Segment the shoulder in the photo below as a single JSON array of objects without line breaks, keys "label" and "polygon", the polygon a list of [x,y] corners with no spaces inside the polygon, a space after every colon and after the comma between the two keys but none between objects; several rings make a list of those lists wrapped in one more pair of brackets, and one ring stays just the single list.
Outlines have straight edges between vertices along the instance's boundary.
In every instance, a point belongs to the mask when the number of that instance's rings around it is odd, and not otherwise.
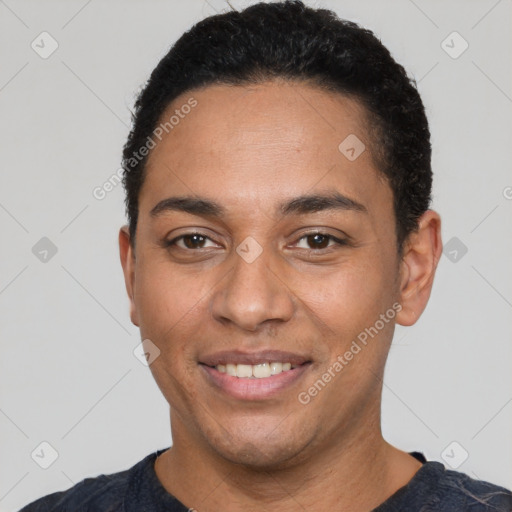
[{"label": "shoulder", "polygon": [[424,476],[425,484],[424,488],[425,494],[425,504],[431,506],[427,510],[443,512],[447,511],[496,512],[512,512],[512,492],[505,488],[485,481],[472,478],[464,473],[446,469],[442,463],[430,461],[426,463],[422,469]]},{"label": "shoulder", "polygon": [[464,473],[446,469],[442,463],[435,461],[425,461],[410,481],[398,490],[387,500],[372,512],[415,512],[419,511],[424,512],[512,512],[512,492],[506,488],[484,481],[472,478]]},{"label": "shoulder", "polygon": [[40,498],[23,507],[19,512],[124,512],[124,501],[131,482],[134,478],[141,478],[148,466],[155,459],[158,452],[149,455],[130,468],[117,473],[107,474],[102,474],[96,477],[86,478],[65,491],[56,492]]},{"label": "shoulder", "polygon": [[440,486],[446,499],[455,503],[462,503],[466,508],[472,512],[512,512],[512,492],[505,488],[486,481],[474,479],[463,473],[451,470],[446,470],[443,466],[444,471],[443,476],[440,480]]},{"label": "shoulder", "polygon": [[86,478],[69,489],[65,491],[56,492],[40,498],[24,507],[20,512],[45,512],[84,511],[93,510],[115,512],[122,512],[121,506],[126,487],[126,471],[109,475],[103,475],[93,478]]},{"label": "shoulder", "polygon": [[127,487],[128,475],[130,470],[120,472],[107,475],[102,475],[92,478],[87,478],[76,484],[67,490],[53,493],[38,499],[24,507],[20,512],[78,512],[93,511],[123,512],[122,504],[124,495]]}]

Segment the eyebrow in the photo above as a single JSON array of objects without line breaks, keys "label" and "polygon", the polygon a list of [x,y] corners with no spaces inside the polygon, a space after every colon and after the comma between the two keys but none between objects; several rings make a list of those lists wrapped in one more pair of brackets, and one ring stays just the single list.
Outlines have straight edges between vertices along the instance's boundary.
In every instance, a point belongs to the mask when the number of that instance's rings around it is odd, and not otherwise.
[{"label": "eyebrow", "polygon": [[[290,199],[282,203],[277,207],[282,216],[299,215],[304,215],[327,210],[331,211],[335,210],[352,211],[364,213],[368,213],[367,208],[362,204],[336,191],[325,194],[314,194],[304,195]],[[211,217],[224,217],[228,211],[218,203],[210,199],[198,197],[181,196],[179,197],[170,197],[162,200],[156,204],[150,212],[150,216],[154,218],[159,216],[165,212],[172,211],[176,211],[183,212],[198,216]]]}]

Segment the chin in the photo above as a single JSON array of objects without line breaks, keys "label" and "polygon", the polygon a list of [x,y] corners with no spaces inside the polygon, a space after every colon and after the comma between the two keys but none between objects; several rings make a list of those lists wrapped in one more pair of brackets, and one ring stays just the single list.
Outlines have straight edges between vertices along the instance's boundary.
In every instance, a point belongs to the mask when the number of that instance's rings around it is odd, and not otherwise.
[{"label": "chin", "polygon": [[278,469],[283,469],[292,466],[295,458],[302,450],[292,449],[288,446],[265,447],[265,451],[260,451],[260,447],[256,444],[249,444],[245,443],[237,446],[232,445],[228,447],[218,446],[213,447],[220,456],[232,463],[243,466],[254,471],[274,471]]},{"label": "chin", "polygon": [[239,464],[256,471],[266,471],[286,468],[295,465],[300,458],[305,455],[304,451],[312,441],[311,436],[307,436],[303,430],[296,425],[296,430],[287,425],[286,431],[274,426],[269,427],[267,424],[266,428],[243,428],[219,432],[219,436],[209,437],[207,441],[215,452],[223,458],[234,464]]}]

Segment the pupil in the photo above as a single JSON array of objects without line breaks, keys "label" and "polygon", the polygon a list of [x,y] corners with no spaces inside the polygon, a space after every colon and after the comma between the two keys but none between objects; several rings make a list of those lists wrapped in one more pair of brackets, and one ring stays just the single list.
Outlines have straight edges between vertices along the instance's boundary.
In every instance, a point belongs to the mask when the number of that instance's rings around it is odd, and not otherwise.
[{"label": "pupil", "polygon": [[319,234],[309,235],[310,241],[314,239],[313,244],[317,246],[314,248],[320,248],[321,249],[326,247],[328,245],[324,242],[328,243],[328,239],[326,236]]},{"label": "pupil", "polygon": [[192,248],[192,249],[197,247],[198,239],[202,239],[204,242],[204,237],[201,235],[190,235],[184,238],[184,242],[187,247],[188,248]]}]

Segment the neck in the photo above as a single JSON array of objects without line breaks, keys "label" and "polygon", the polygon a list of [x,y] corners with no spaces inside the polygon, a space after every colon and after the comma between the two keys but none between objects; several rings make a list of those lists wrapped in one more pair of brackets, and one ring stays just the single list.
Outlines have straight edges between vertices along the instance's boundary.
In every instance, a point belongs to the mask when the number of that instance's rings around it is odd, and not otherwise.
[{"label": "neck", "polygon": [[306,510],[343,510],[349,512],[372,510],[410,480],[421,464],[409,455],[389,445],[382,437],[380,429],[380,416],[378,412],[374,419],[359,425],[350,432],[336,433],[332,438],[336,440],[322,449],[316,449],[300,461],[291,461],[284,467],[277,469],[256,469],[229,462],[194,438],[177,417],[173,419],[173,447],[158,458],[154,468],[158,477],[165,489],[187,506],[201,512],[224,510],[228,512],[251,511],[260,511],[263,507],[277,507],[281,512],[295,511],[302,508]]}]

